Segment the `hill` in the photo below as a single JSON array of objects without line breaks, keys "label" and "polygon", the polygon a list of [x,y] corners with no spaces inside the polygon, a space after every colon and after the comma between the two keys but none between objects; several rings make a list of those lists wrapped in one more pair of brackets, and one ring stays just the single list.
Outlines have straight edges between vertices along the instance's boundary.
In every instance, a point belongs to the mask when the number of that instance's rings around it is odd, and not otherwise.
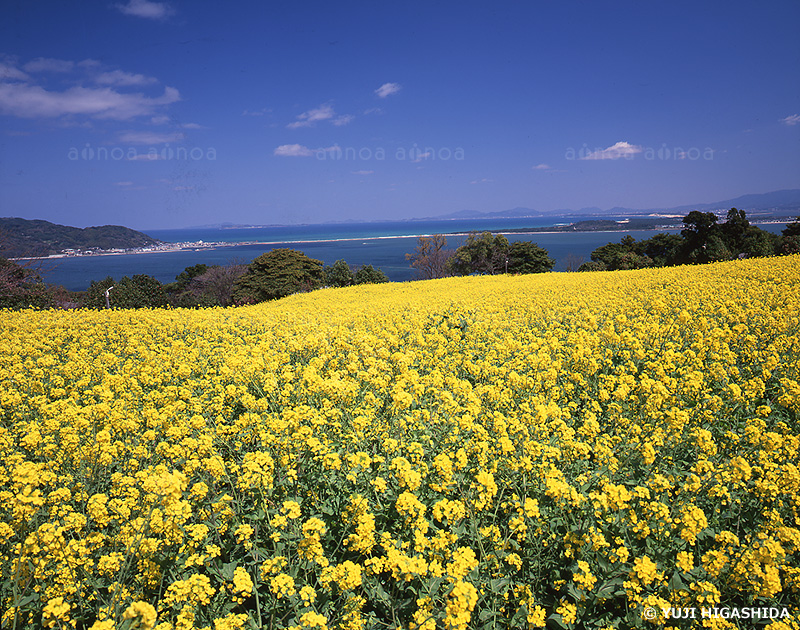
[{"label": "hill", "polygon": [[143,233],[122,226],[110,225],[82,228],[61,225],[42,220],[31,220],[19,218],[0,218],[0,255],[7,258],[20,257],[37,257],[60,253],[66,249],[82,250],[99,249],[131,249],[156,245],[161,242]]}]

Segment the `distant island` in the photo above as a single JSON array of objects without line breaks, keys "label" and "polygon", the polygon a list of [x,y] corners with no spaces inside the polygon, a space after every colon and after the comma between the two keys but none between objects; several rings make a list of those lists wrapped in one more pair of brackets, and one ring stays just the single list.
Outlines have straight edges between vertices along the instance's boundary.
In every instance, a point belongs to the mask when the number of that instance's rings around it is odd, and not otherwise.
[{"label": "distant island", "polygon": [[44,220],[31,220],[19,218],[0,218],[0,248],[4,257],[44,257],[64,253],[86,254],[96,251],[109,251],[118,250],[122,252],[129,250],[161,246],[162,242],[145,234],[123,226],[109,225],[95,227],[79,228],[52,223]]}]

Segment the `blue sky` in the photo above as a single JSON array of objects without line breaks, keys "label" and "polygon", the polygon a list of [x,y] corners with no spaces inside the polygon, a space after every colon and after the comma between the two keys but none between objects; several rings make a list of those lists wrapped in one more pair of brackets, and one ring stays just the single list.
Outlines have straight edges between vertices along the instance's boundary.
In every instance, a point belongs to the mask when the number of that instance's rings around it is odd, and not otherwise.
[{"label": "blue sky", "polygon": [[800,187],[800,4],[794,0],[765,2],[337,2],[239,2],[118,0],[77,2],[6,0],[0,9],[0,215],[38,218],[76,226],[120,224],[143,230],[220,223],[284,224],[435,216],[465,209],[489,212],[522,206],[545,211],[586,206],[652,208],[716,201],[745,194]]}]

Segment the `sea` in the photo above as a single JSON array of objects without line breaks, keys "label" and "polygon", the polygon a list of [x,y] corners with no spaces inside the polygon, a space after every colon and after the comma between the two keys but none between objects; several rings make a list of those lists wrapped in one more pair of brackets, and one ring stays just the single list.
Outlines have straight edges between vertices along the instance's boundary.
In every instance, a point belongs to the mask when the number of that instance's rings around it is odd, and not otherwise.
[{"label": "sea", "polygon": [[[455,249],[464,243],[470,231],[502,233],[507,230],[553,227],[593,217],[570,217],[397,221],[242,228],[200,228],[142,231],[155,239],[172,243],[227,243],[224,247],[191,249],[178,251],[54,258],[41,261],[40,274],[46,282],[61,285],[72,291],[86,290],[92,282],[111,276],[116,280],[137,274],[151,275],[163,283],[172,282],[181,271],[196,264],[219,265],[249,262],[258,256],[275,248],[292,248],[328,265],[342,259],[353,266],[369,265],[381,269],[394,283],[418,279],[416,270],[410,267],[406,254],[413,252],[421,235],[447,234],[447,249]],[[577,260],[588,261],[593,250],[610,242],[618,242],[628,233],[638,240],[649,238],[657,233],[678,231],[662,229],[626,231],[506,233],[508,241],[529,240],[544,248],[556,262],[555,271],[565,271],[569,262]],[[759,227],[779,233],[786,224],[767,224]]]}]

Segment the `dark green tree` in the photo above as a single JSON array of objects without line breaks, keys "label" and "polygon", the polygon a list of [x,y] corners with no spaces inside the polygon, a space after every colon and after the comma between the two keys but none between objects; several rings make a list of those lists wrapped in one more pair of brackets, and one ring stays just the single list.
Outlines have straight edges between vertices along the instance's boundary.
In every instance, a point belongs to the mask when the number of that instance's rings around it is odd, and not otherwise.
[{"label": "dark green tree", "polygon": [[589,261],[580,265],[578,269],[579,272],[602,271],[608,270],[604,262],[598,261]]},{"label": "dark green tree", "polygon": [[[712,258],[707,250],[711,236],[718,236],[719,230],[717,223],[717,217],[714,213],[708,212],[692,211],[682,220],[685,227],[681,232],[684,242],[682,257],[682,262],[699,263],[709,262],[713,260],[720,260],[720,258]],[[715,242],[713,254],[718,255],[723,252]]]},{"label": "dark green tree", "polygon": [[739,210],[735,208],[731,208],[727,214],[726,222],[720,226],[721,236],[727,248],[735,255],[743,251],[745,238],[751,226],[744,210]]},{"label": "dark green tree", "polygon": [[451,271],[458,275],[482,274],[491,275],[505,273],[508,265],[509,241],[503,234],[494,235],[490,232],[486,231],[479,234],[475,232],[470,233],[465,244],[458,248],[448,264]]},{"label": "dark green tree", "polygon": [[355,284],[369,284],[384,283],[389,281],[389,278],[379,269],[373,268],[372,265],[365,265],[356,270],[354,277]]},{"label": "dark green tree", "polygon": [[782,232],[783,237],[796,236],[800,236],[800,216],[798,216],[795,221],[788,223]]},{"label": "dark green tree", "polygon": [[721,236],[713,234],[708,239],[704,247],[702,256],[703,262],[713,262],[729,260],[735,257],[732,251],[728,248]]},{"label": "dark green tree", "polygon": [[755,226],[750,226],[744,233],[740,239],[734,253],[740,257],[761,257],[774,255],[779,250],[782,239],[779,235],[770,233]]},{"label": "dark green tree", "polygon": [[547,250],[540,247],[535,243],[528,241],[516,241],[509,246],[508,253],[508,272],[513,273],[522,274],[539,273],[551,271],[555,264],[555,260],[549,257]]},{"label": "dark green tree", "polygon": [[302,252],[290,249],[274,249],[256,258],[249,264],[246,272],[235,282],[234,300],[239,303],[252,303],[281,298],[294,293],[313,290],[321,286],[324,275],[322,262],[308,257]]},{"label": "dark green tree", "polygon": [[143,274],[138,274],[131,277],[126,276],[116,283],[111,275],[98,283],[93,280],[84,298],[83,305],[92,308],[106,308],[106,302],[105,291],[109,289],[109,304],[111,308],[153,308],[164,307],[168,305],[167,295],[163,285],[156,278]]},{"label": "dark green tree", "polygon": [[644,247],[644,242],[637,242],[631,235],[627,235],[618,243],[610,243],[600,247],[593,251],[591,255],[592,261],[602,263],[607,270],[634,269],[649,267],[653,265],[653,261],[643,253]]},{"label": "dark green tree", "polygon": [[349,265],[343,260],[337,260],[333,265],[324,267],[324,285],[331,287],[343,287],[352,285],[354,282],[354,275]]},{"label": "dark green tree", "polygon": [[[113,277],[108,276],[100,281],[96,281],[92,280],[89,287],[83,296],[82,301],[82,306],[95,309],[106,308],[105,295],[106,290],[117,285]],[[111,294],[115,289],[109,290],[109,302],[110,304]]]},{"label": "dark green tree", "polygon": [[683,242],[683,238],[679,234],[659,233],[641,243],[642,254],[646,256],[652,260],[654,266],[667,266],[677,264],[680,255]]}]

